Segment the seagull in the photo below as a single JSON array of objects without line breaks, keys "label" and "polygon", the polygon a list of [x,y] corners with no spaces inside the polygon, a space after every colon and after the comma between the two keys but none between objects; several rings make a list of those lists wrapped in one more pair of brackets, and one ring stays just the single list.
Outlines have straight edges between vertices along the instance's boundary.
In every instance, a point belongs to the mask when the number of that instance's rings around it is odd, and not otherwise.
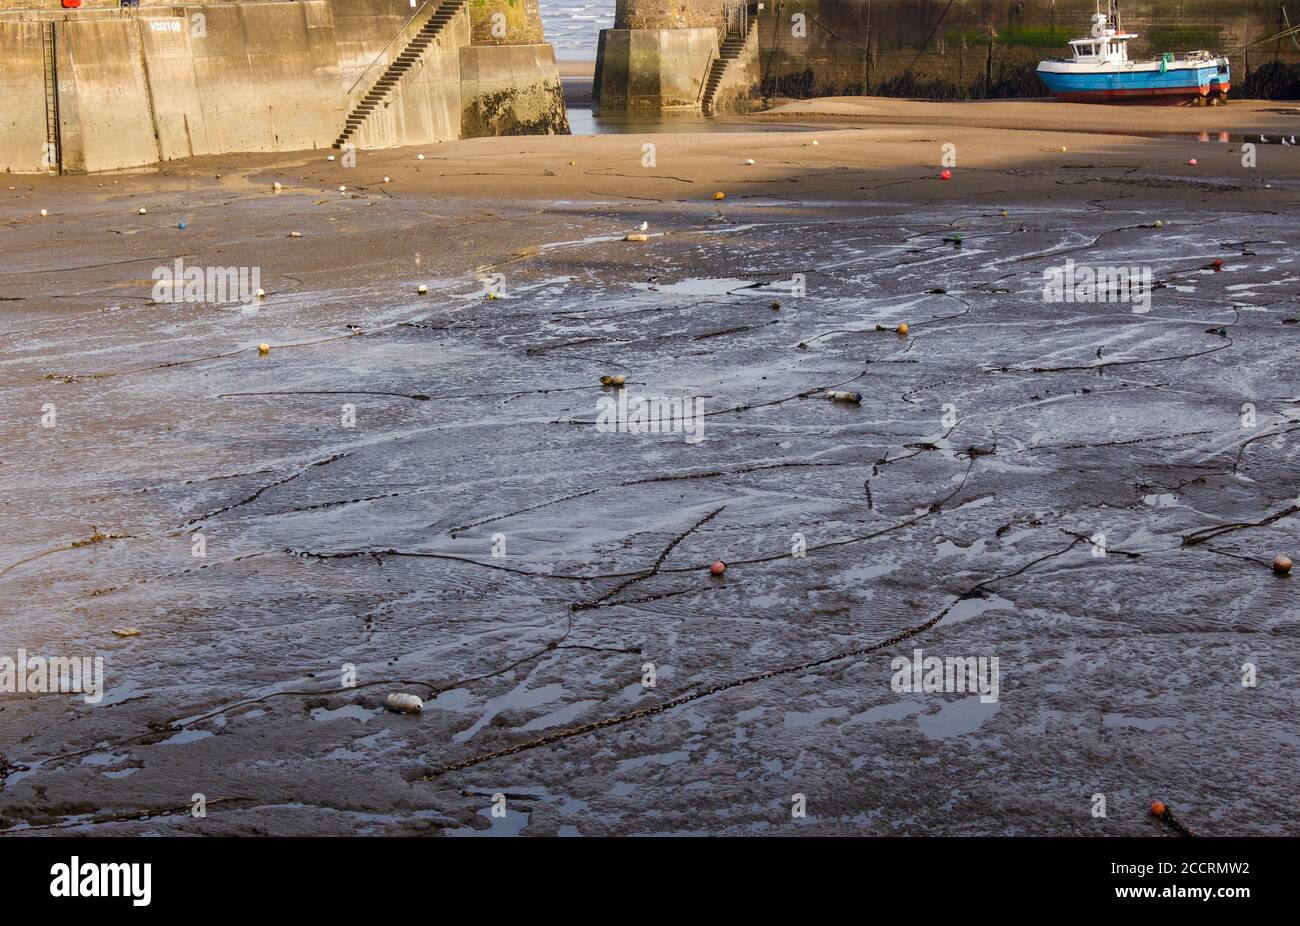
[{"label": "seagull", "polygon": [[639,231],[643,232],[647,231],[648,227],[648,222],[643,221],[638,227]]},{"label": "seagull", "polygon": [[1260,142],[1263,143],[1267,143],[1267,141],[1266,137],[1262,134],[1260,136]]}]

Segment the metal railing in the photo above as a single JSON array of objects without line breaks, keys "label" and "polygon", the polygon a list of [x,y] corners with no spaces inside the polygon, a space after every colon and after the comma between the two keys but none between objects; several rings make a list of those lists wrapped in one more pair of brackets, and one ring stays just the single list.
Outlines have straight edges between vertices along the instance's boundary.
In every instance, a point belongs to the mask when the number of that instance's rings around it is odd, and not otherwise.
[{"label": "metal railing", "polygon": [[747,35],[749,15],[749,4],[745,2],[725,4],[723,8],[723,38],[743,38]]},{"label": "metal railing", "polygon": [[407,29],[428,5],[438,3],[440,6],[440,0],[424,0],[416,10],[361,73],[347,91],[347,95],[350,96],[366,75],[387,53],[394,43],[405,33]]}]

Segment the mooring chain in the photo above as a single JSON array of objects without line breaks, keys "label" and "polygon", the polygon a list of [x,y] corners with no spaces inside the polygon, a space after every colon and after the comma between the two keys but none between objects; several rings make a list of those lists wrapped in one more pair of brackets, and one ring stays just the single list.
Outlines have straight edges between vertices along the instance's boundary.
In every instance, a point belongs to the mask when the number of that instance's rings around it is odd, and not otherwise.
[{"label": "mooring chain", "polygon": [[566,729],[496,751],[474,757],[436,769],[415,779],[421,781],[429,781],[448,773],[605,728],[665,712],[681,705],[739,686],[799,672],[852,657],[864,655],[893,646],[929,629],[942,620],[962,598],[959,597],[938,613],[920,625],[899,632],[883,641],[843,651],[793,666],[789,666],[713,685],[660,704]]}]

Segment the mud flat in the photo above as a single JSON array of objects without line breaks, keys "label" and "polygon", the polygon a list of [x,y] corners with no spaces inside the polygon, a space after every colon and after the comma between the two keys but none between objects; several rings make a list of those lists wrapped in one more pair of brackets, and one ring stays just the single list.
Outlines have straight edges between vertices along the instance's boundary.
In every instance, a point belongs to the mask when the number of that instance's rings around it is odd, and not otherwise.
[{"label": "mud flat", "polygon": [[[1299,150],[1262,145],[1252,170],[1238,144],[973,126],[864,125],[844,120],[801,132],[481,139],[362,155],[352,170],[314,154],[202,159],[151,173],[9,181],[0,187],[0,380],[7,451],[0,460],[0,651],[105,657],[105,695],[96,706],[68,694],[0,695],[0,821],[6,833],[853,834],[1165,834],[1146,808],[1160,798],[1199,834],[1295,834],[1299,744],[1294,727],[1300,683],[1295,580],[1272,573],[1274,555],[1300,552]],[[617,373],[628,395],[703,399],[703,438],[598,431],[600,377]],[[924,654],[999,659],[1000,697],[893,691],[891,659]],[[252,305],[155,302],[152,272],[179,259],[195,267],[258,268],[265,297]],[[1065,263],[1151,269],[1152,305],[1045,302],[1044,272]],[[1200,112],[1195,131],[1283,132],[1295,117],[1250,104]],[[392,691],[422,695],[422,715],[386,712]],[[953,180],[937,179],[942,145],[958,149]],[[826,389],[860,391],[860,405],[826,401]],[[791,820],[793,795],[807,797],[807,818]],[[506,794],[507,817],[491,816],[492,795]],[[622,240],[645,221],[647,242]]]}]

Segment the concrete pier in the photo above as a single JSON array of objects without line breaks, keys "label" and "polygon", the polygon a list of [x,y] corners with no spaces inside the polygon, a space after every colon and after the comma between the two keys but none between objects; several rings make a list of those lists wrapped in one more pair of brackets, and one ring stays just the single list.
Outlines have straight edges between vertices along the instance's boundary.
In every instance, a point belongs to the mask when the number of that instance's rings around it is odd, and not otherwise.
[{"label": "concrete pier", "polygon": [[[703,110],[725,99],[734,109],[758,83],[758,47],[753,30],[741,28],[736,32],[740,53],[728,68],[721,67],[723,47],[728,35],[723,4],[714,0],[680,0],[674,4],[660,0],[617,0],[615,28],[601,31],[598,46],[595,92],[600,110],[610,112],[625,110]],[[742,9],[745,4],[732,4],[733,9]],[[710,87],[710,77],[718,77]]]},{"label": "concrete pier", "polygon": [[438,142],[471,136],[569,131],[553,52],[545,40],[536,0],[428,0],[413,7],[407,0],[313,0],[147,5],[126,11],[91,0],[81,11],[48,10],[48,3],[0,13],[0,171],[81,173],[143,166],[173,159],[209,154],[327,148],[344,140],[363,149]]}]

